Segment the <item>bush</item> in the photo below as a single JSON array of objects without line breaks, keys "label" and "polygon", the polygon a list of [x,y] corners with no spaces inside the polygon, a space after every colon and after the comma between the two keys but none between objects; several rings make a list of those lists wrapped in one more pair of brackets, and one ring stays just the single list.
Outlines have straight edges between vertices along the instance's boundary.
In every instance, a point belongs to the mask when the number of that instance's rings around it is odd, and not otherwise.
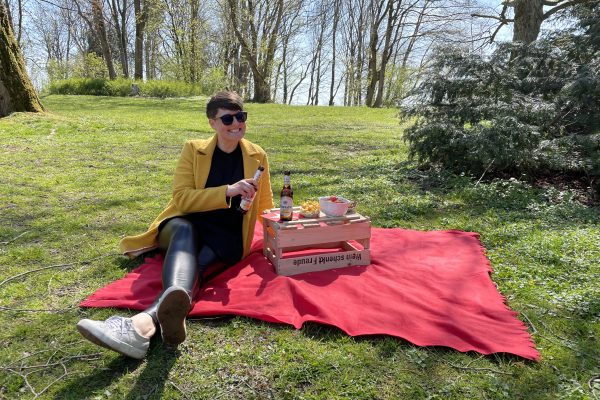
[{"label": "bush", "polygon": [[103,59],[94,53],[89,53],[78,55],[67,63],[56,59],[49,59],[47,66],[47,73],[50,82],[55,82],[61,80],[72,78],[98,78],[103,79],[108,78],[108,71]]},{"label": "bush", "polygon": [[404,101],[401,111],[405,117],[416,118],[416,123],[406,131],[405,139],[409,144],[410,155],[420,161],[438,164],[449,169],[475,174],[501,172],[536,174],[549,171],[570,172],[600,176],[600,143],[597,135],[600,131],[600,43],[597,36],[600,29],[600,5],[596,4],[581,9],[580,24],[577,28],[538,40],[529,45],[509,43],[503,44],[488,58],[454,48],[439,49],[434,56],[432,66],[425,74],[422,84]]},{"label": "bush", "polygon": [[131,81],[127,79],[121,78],[113,81],[102,78],[70,78],[72,79],[60,80],[51,82],[47,89],[50,94],[81,95],[116,96],[128,96],[131,92]]},{"label": "bush", "polygon": [[[122,97],[131,95],[131,86],[134,81],[124,78],[120,78],[115,80],[111,80],[100,78],[73,78],[69,79],[52,81],[46,89],[50,94],[79,95],[118,96]],[[210,93],[203,93],[201,85],[194,85],[183,82],[153,80],[145,82],[135,82],[139,87],[141,96],[165,98],[168,97],[185,97],[206,94]]]},{"label": "bush", "polygon": [[197,95],[201,95],[200,86],[178,81],[171,81],[151,80],[153,81],[141,82],[139,84],[141,95],[145,96],[165,98],[170,97],[185,97]]},{"label": "bush", "polygon": [[222,68],[209,68],[204,71],[200,80],[200,89],[203,94],[209,95],[223,89],[227,86],[227,79],[225,74]]}]

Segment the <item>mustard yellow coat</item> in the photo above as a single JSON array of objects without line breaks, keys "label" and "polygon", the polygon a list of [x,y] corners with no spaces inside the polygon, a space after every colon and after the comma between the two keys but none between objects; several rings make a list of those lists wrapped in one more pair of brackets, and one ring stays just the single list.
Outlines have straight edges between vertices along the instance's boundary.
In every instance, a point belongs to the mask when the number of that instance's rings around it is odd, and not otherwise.
[{"label": "mustard yellow coat", "polygon": [[[158,247],[158,228],[161,222],[166,219],[187,214],[228,208],[232,205],[227,200],[226,193],[227,185],[217,187],[205,188],[206,181],[210,170],[213,153],[217,144],[217,134],[211,138],[203,140],[191,140],[186,142],[177,164],[173,184],[173,196],[167,206],[154,221],[146,232],[140,235],[126,237],[121,240],[120,247],[123,253],[133,258],[143,253]],[[269,175],[269,167],[266,153],[261,147],[242,138],[240,144],[243,157],[244,177],[251,180],[260,164],[265,168],[263,172],[255,199],[250,210],[244,215],[242,228],[243,242],[243,257],[248,255],[253,237],[256,220],[263,210],[273,208],[273,199]]]}]

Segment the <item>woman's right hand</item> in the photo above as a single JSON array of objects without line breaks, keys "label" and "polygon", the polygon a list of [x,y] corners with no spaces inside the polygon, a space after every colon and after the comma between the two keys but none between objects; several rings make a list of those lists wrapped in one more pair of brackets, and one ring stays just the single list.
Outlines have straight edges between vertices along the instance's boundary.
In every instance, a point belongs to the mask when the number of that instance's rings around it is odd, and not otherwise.
[{"label": "woman's right hand", "polygon": [[226,192],[226,197],[232,197],[237,195],[241,195],[243,199],[244,198],[251,198],[255,193],[257,189],[255,186],[255,183],[253,179],[243,179],[231,185],[228,185]]}]

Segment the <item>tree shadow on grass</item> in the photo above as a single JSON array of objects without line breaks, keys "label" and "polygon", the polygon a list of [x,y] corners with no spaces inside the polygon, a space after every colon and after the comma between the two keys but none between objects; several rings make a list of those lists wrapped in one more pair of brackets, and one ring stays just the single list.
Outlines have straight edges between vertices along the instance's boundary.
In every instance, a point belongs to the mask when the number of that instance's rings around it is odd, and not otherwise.
[{"label": "tree shadow on grass", "polygon": [[[448,347],[436,346],[418,346],[400,338],[384,335],[369,335],[353,337],[352,340],[358,343],[369,343],[380,361],[385,362],[391,361],[395,365],[399,365],[402,370],[409,370],[418,376],[426,393],[435,393],[445,390],[465,390],[460,385],[455,388],[440,388],[440,383],[447,382],[453,374],[462,376],[464,380],[473,382],[474,387],[493,398],[544,399],[564,395],[571,384],[576,386],[576,380],[583,387],[594,374],[594,368],[600,355],[595,336],[583,334],[586,330],[586,318],[578,319],[571,315],[569,324],[571,332],[555,332],[535,319],[538,330],[534,330],[533,338],[540,351],[553,347],[552,357],[543,357],[538,363],[509,353],[496,353],[485,355],[471,351],[464,353]],[[301,332],[304,337],[320,342],[342,342],[347,335],[336,327],[309,322],[303,325]],[[590,371],[586,374],[578,374],[579,370]],[[455,395],[465,395],[465,393],[451,393]]]},{"label": "tree shadow on grass", "polygon": [[[409,182],[420,195],[429,194],[434,204],[424,203],[430,208],[423,214],[432,212],[440,216],[456,214],[479,216],[493,213],[504,219],[527,222],[542,220],[547,226],[559,228],[600,222],[600,210],[597,203],[591,202],[592,193],[579,182],[570,183],[558,180],[547,182],[542,180],[534,181],[511,178],[496,178],[492,177],[479,180],[475,177],[461,176],[442,170],[431,169],[422,171],[417,169],[409,162],[398,163],[395,169],[395,175],[390,178],[397,182]],[[443,199],[453,199],[453,203],[449,207]]]},{"label": "tree shadow on grass", "polygon": [[55,400],[89,398],[94,393],[98,393],[110,386],[113,382],[117,382],[125,375],[135,370],[141,365],[141,361],[123,357],[118,357],[105,367],[96,369],[90,374],[71,380],[69,385],[63,387],[54,397]]},{"label": "tree shadow on grass", "polygon": [[[151,346],[146,358],[144,367],[131,390],[122,398],[130,400],[153,398],[161,398],[170,372],[180,354],[178,350],[163,346],[156,334],[151,342]],[[94,394],[99,394],[115,382],[119,382],[126,375],[142,368],[143,361],[122,356],[115,359],[104,368],[97,368],[91,373],[73,380],[53,397],[57,400],[89,398]]]},{"label": "tree shadow on grass", "polygon": [[164,391],[165,387],[170,371],[175,363],[180,354],[178,350],[173,348],[169,348],[159,344],[150,352],[146,358],[147,362],[144,369],[138,378],[135,384],[124,399],[129,400],[153,398],[161,399]]}]

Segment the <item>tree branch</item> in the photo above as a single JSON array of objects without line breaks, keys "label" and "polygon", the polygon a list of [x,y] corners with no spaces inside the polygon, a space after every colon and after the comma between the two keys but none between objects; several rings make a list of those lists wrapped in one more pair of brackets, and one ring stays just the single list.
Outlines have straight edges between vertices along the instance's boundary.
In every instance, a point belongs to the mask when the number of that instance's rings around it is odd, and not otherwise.
[{"label": "tree branch", "polygon": [[495,19],[503,23],[514,22],[514,19],[504,18],[503,18],[500,16],[496,16],[477,14],[475,13],[470,15],[473,17],[478,17],[482,18]]},{"label": "tree branch", "polygon": [[0,242],[0,245],[7,245],[15,241],[22,236],[28,233],[29,233],[29,231],[25,231],[20,234],[12,239],[8,241],[6,241]]},{"label": "tree branch", "polygon": [[501,22],[494,32],[490,38],[490,43],[494,43],[493,42],[500,29],[505,25],[507,25],[508,22],[506,18],[506,12],[509,6],[508,3],[504,3],[503,8],[500,14]]},{"label": "tree branch", "polygon": [[589,0],[569,0],[571,1],[567,1],[564,3],[560,4],[544,13],[542,18],[545,20],[555,13],[563,9],[577,4],[585,2]]},{"label": "tree branch", "polygon": [[109,253],[101,256],[86,260],[72,262],[72,263],[54,265],[38,268],[33,270],[29,270],[11,277],[7,278],[0,283],[0,287],[9,282],[17,279],[21,277],[26,275],[44,270],[56,268],[65,268],[74,266],[80,264],[86,264],[99,259],[111,256],[120,255],[117,253]]}]

